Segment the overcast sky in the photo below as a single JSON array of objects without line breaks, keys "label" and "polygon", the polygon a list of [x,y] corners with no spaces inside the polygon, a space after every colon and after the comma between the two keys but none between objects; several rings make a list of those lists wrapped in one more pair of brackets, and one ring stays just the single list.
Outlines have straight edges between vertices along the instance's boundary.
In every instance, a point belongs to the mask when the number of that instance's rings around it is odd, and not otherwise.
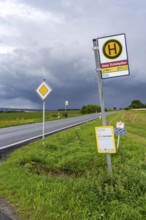
[{"label": "overcast sky", "polygon": [[97,78],[95,68],[95,64],[92,39],[122,33],[126,33],[130,70],[130,76],[107,79],[102,80],[105,102],[105,106],[108,108],[118,107],[117,108],[129,106],[133,99],[138,99],[146,104],[146,73],[145,69],[146,59],[146,32],[145,28],[146,14],[146,0],[48,0],[0,0],[0,97],[0,107],[21,108],[42,108],[42,102],[36,91],[41,82],[45,78],[53,90],[49,95],[46,101],[48,109],[53,109],[64,108],[64,103],[66,99],[70,102],[68,108],[78,108],[88,104],[99,104]]}]

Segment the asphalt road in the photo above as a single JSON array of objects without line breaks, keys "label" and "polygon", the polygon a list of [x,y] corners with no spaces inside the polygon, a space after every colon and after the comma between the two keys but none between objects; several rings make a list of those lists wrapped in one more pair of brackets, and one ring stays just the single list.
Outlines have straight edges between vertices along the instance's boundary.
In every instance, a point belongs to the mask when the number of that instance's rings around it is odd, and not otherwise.
[{"label": "asphalt road", "polygon": [[[42,123],[36,123],[34,124],[30,124],[19,126],[12,127],[6,128],[1,128],[0,131],[0,151],[14,147],[19,146],[21,146],[25,144],[33,141],[42,137]],[[90,115],[82,116],[71,118],[63,119],[52,121],[45,122],[45,135],[47,135],[52,134],[71,127],[93,120],[99,117],[101,115],[99,114],[92,114]]]}]

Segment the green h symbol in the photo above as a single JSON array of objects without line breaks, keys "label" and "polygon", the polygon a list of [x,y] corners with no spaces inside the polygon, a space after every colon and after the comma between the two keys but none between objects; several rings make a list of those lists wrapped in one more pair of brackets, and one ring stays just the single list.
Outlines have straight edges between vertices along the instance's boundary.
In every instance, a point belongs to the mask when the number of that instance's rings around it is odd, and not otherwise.
[{"label": "green h symbol", "polygon": [[108,46],[109,55],[111,55],[111,51],[114,50],[116,55],[117,53],[116,44],[114,42],[114,47],[111,48],[109,43]]}]

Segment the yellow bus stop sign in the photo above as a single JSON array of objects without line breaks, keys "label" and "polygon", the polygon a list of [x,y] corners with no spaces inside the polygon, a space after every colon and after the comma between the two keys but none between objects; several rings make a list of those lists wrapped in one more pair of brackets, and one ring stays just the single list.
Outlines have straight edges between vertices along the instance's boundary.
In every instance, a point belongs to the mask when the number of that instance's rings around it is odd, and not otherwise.
[{"label": "yellow bus stop sign", "polygon": [[101,75],[102,79],[114,77],[124,76],[128,76],[130,73],[129,69],[128,56],[127,49],[126,38],[125,34],[117,34],[119,35],[115,35],[103,37],[97,39],[98,44],[99,56],[100,65],[101,71]]},{"label": "yellow bus stop sign", "polygon": [[122,43],[121,45],[120,41],[113,39],[106,41],[103,46],[103,53],[106,57],[110,59],[114,59],[120,56],[122,52]]}]

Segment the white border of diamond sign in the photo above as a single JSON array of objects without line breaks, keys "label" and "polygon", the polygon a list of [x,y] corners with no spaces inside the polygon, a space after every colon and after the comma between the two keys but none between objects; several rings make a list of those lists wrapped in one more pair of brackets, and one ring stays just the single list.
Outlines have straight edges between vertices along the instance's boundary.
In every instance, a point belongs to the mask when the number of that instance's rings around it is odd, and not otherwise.
[{"label": "white border of diamond sign", "polygon": [[101,75],[102,79],[111,78],[111,77],[128,76],[130,73],[129,68],[128,57],[126,41],[126,37],[125,34],[121,34],[117,35],[108,36],[100,38],[97,39],[99,48],[100,66],[102,75],[101,73]]},{"label": "white border of diamond sign", "polygon": [[[52,89],[48,84],[46,81],[43,81],[37,89],[36,91],[43,101],[44,100],[46,99],[46,98],[52,90]],[[40,89],[43,87],[41,86],[46,86],[44,87],[48,90],[45,94],[44,96],[40,91]]]}]

